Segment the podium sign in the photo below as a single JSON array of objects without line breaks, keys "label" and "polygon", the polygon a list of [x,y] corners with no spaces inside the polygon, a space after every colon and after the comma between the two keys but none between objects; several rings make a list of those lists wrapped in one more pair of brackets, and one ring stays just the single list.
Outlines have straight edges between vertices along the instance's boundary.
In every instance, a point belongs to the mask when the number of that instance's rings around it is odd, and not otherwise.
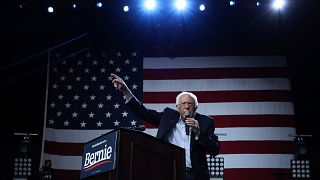
[{"label": "podium sign", "polygon": [[93,140],[84,145],[84,152],[82,157],[82,161],[80,179],[83,179],[87,177],[107,172],[115,169],[116,147],[117,137],[118,131],[112,131]]},{"label": "podium sign", "polygon": [[112,131],[87,143],[84,147],[84,151],[82,161],[81,173],[80,178],[83,180],[127,180],[150,179],[155,180],[178,180],[185,179],[185,152],[183,148],[174,145],[160,140],[157,138],[139,131],[120,128],[120,129]]}]

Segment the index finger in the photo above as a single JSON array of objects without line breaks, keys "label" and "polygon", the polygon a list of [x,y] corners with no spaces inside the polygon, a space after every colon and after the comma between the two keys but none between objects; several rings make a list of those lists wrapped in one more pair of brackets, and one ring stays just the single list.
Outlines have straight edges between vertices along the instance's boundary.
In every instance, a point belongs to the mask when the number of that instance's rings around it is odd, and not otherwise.
[{"label": "index finger", "polygon": [[111,73],[111,75],[113,78],[120,79],[120,77],[115,74]]}]

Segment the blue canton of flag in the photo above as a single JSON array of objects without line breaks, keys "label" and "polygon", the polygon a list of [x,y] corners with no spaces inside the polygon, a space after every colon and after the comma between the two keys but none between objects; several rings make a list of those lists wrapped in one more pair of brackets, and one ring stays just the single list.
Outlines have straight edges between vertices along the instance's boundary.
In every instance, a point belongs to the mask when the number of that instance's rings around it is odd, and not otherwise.
[{"label": "blue canton of flag", "polygon": [[122,93],[116,90],[111,83],[112,79],[109,74],[113,73],[122,77],[133,92],[139,99],[142,99],[142,57],[138,52],[110,51],[98,54],[90,52],[82,53],[59,61],[59,54],[53,54],[55,61],[53,58],[50,60],[48,94],[47,103],[46,127],[57,129],[116,129],[120,127],[133,127],[141,124],[127,108],[125,104],[125,100]]}]

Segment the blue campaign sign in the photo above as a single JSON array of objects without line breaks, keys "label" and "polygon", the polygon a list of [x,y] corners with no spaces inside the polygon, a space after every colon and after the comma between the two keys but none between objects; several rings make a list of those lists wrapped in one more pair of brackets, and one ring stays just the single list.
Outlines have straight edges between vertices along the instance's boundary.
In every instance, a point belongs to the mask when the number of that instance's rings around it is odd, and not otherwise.
[{"label": "blue campaign sign", "polygon": [[113,131],[111,132],[91,141],[84,145],[84,152],[82,158],[82,162],[80,179],[99,174],[115,169],[116,148],[117,136],[117,132],[119,131]]}]

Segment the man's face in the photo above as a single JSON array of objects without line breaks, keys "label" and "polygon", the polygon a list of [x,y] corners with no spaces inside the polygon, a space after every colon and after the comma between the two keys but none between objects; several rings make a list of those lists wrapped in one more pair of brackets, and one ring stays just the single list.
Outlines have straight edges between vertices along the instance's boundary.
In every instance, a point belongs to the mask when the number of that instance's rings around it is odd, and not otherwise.
[{"label": "man's face", "polygon": [[179,104],[177,105],[177,109],[180,115],[183,117],[184,113],[188,111],[192,114],[194,114],[195,110],[196,110],[195,105],[195,103],[191,96],[187,94],[183,95],[182,95],[179,100]]}]

